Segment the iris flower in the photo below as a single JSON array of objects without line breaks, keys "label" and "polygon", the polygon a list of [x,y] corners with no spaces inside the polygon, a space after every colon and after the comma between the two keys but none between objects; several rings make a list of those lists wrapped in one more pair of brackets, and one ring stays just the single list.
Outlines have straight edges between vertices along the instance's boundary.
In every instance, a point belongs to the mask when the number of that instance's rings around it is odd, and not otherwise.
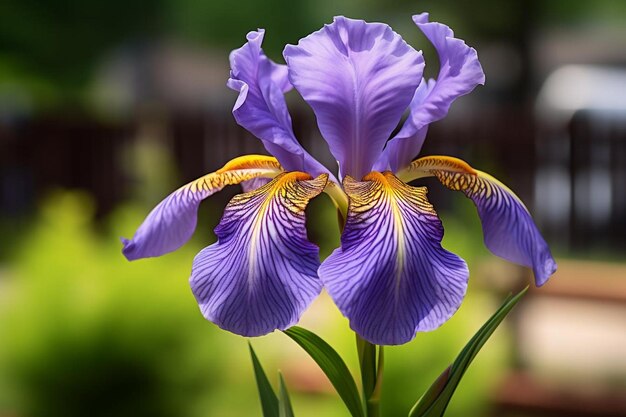
[{"label": "iris flower", "polygon": [[[190,284],[204,317],[224,329],[243,336],[258,336],[294,325],[324,286],[354,331],[372,343],[386,345],[404,344],[414,338],[417,332],[437,329],[459,308],[466,291],[469,272],[463,259],[442,248],[443,226],[427,196],[427,188],[407,185],[416,178],[435,177],[447,188],[463,193],[475,203],[482,225],[485,244],[495,255],[533,269],[536,286],[542,286],[557,268],[548,247],[520,199],[500,181],[460,160],[449,156],[427,156],[412,160],[420,151],[430,124],[445,117],[453,101],[484,82],[484,75],[475,50],[456,37],[448,26],[430,21],[427,13],[414,16],[413,21],[438,52],[440,66],[437,79],[423,79],[424,58],[387,25],[337,17],[333,22],[284,49],[285,66],[271,61],[262,50],[264,30],[250,32],[244,45],[231,53],[229,87],[239,93],[233,111],[236,122],[260,139],[271,156],[249,155],[233,159],[220,169],[177,189],[154,208],[130,240],[123,239],[123,254],[130,260],[163,255],[182,246],[195,230],[199,203],[227,185],[242,184],[244,192],[231,199],[215,231],[218,241],[199,252],[193,262]],[[314,111],[322,135],[339,165],[338,178],[309,154],[295,138],[284,95],[294,87]],[[343,228],[340,246],[321,264],[318,247],[307,240],[304,210],[310,200],[325,191],[339,210]],[[409,115],[400,127],[404,112]]]}]

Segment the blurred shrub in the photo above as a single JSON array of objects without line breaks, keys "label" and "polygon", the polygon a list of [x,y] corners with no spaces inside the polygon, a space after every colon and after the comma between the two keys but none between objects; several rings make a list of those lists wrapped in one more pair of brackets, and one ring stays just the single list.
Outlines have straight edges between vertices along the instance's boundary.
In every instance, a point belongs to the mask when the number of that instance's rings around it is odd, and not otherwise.
[{"label": "blurred shrub", "polygon": [[[91,200],[83,194],[61,192],[48,199],[30,230],[23,235],[8,270],[10,274],[0,280],[0,414],[24,417],[123,416],[236,416],[261,414],[244,338],[222,331],[202,318],[187,283],[191,262],[200,245],[195,242],[168,256],[129,263],[121,256],[117,234],[130,235],[145,214],[145,209],[123,208],[110,220],[116,235],[94,231]],[[415,341],[404,346],[388,348],[383,401],[385,415],[404,415],[420,394],[457,354],[466,341],[495,308],[492,298],[470,290],[470,295],[457,315],[437,332],[418,335]],[[298,417],[325,415],[346,416],[347,412],[310,359],[286,337],[278,332],[253,341],[270,377],[281,367],[292,389]],[[449,416],[482,415],[486,396],[494,383],[493,367],[502,365],[503,343],[493,339],[470,370],[452,404]],[[321,334],[346,357],[351,369],[356,370],[354,339],[346,321],[328,299],[322,296],[304,316],[301,324]],[[473,217],[473,208],[462,203],[462,218],[445,216],[448,248],[472,259],[480,237]],[[326,256],[338,242],[334,210],[328,202],[318,198],[310,217],[310,234]],[[199,236],[210,236],[201,223]],[[211,210],[214,224],[217,210]]]},{"label": "blurred shrub", "polygon": [[[41,217],[23,240],[1,303],[0,330],[0,376],[3,380],[0,396],[0,411],[13,410],[19,416],[174,416],[195,415],[194,407],[211,391],[226,363],[213,359],[225,347],[212,343],[215,330],[200,317],[185,279],[194,251],[188,248],[163,259],[130,264],[121,256],[119,240],[113,236],[101,239],[92,230],[90,201],[85,195],[62,192],[50,198],[43,208]],[[120,215],[115,223],[123,223],[128,216]]]}]

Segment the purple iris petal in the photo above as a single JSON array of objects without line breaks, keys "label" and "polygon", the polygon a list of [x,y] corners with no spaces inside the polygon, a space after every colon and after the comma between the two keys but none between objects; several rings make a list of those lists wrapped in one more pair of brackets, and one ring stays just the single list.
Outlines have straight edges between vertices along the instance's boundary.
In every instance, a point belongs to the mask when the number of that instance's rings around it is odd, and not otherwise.
[{"label": "purple iris petal", "polygon": [[186,186],[175,191],[158,204],[150,213],[138,229],[132,239],[121,239],[124,246],[122,252],[128,260],[135,260],[148,257],[156,257],[176,250],[189,240],[195,229],[197,221],[197,212],[200,202],[211,194],[220,190],[193,192]]},{"label": "purple iris petal", "polygon": [[397,172],[406,166],[419,152],[426,137],[428,130],[428,125],[418,130],[412,137],[410,140],[401,140],[389,142],[381,155],[375,164],[372,170],[379,171],[389,170],[393,172]]},{"label": "purple iris petal", "polygon": [[[428,12],[413,17],[414,21],[433,45],[437,51],[440,63],[440,68],[435,85],[430,89],[429,93],[424,99],[422,105],[412,110],[409,120],[414,129],[418,129],[425,125],[441,119],[446,116],[451,105],[458,97],[468,94],[479,84],[484,84],[485,76],[481,66],[475,49],[465,44],[463,40],[454,37],[454,33],[448,26],[435,22],[428,22]],[[407,137],[402,134],[397,137]]]},{"label": "purple iris petal", "polygon": [[287,76],[287,68],[283,65],[276,64],[266,57],[261,47],[264,35],[264,29],[248,33],[247,38],[248,42],[240,48],[233,51],[230,56],[231,74],[227,84],[232,89],[238,91],[239,95],[233,109],[233,114],[237,123],[262,140],[266,149],[277,158],[286,171],[304,171],[316,175],[329,171],[302,148],[293,134],[291,119],[284,98],[284,93],[292,88]]},{"label": "purple iris petal", "polygon": [[495,254],[510,261],[532,268],[537,286],[543,285],[556,270],[557,266],[545,241],[541,235],[524,204],[509,188],[488,174],[474,169],[460,159],[443,156],[430,156],[417,159],[407,168],[407,172],[412,173],[413,178],[423,177],[423,174],[436,176],[443,185],[450,189],[463,192],[476,205],[482,224],[485,244]]},{"label": "purple iris petal", "polygon": [[524,204],[519,199],[510,189],[491,176],[477,170],[478,175],[474,184],[463,191],[476,205],[482,225],[485,244],[494,254],[512,262],[532,268],[537,286],[543,285],[556,270],[557,265],[552,256],[549,247],[541,235]]},{"label": "purple iris petal", "polygon": [[[412,159],[419,154],[428,130],[428,123],[415,131],[411,131],[411,136],[403,139],[392,140],[387,143],[385,148],[372,169],[380,172],[389,170],[396,172],[407,166]],[[419,107],[434,87],[435,81],[431,79],[427,81],[424,78],[416,90],[410,105],[410,110]],[[400,133],[407,130],[411,125],[411,121],[407,119]]]},{"label": "purple iris petal", "polygon": [[[420,151],[425,138],[424,127],[445,117],[452,103],[458,98],[469,93],[479,84],[484,84],[485,77],[475,49],[466,45],[464,41],[454,37],[454,33],[448,26],[438,23],[428,21],[428,12],[413,16],[414,21],[433,45],[437,51],[440,63],[440,67],[437,80],[429,80],[427,84],[422,83],[411,102],[409,117],[397,135],[388,144],[385,155],[381,158],[388,158],[378,163],[383,165],[388,161],[391,165],[394,172],[405,167]],[[409,145],[405,142],[414,142]]]},{"label": "purple iris petal", "polygon": [[368,23],[337,16],[333,22],[320,30],[300,40],[297,46],[287,45],[283,53],[289,68],[289,77],[292,83],[314,110],[321,133],[329,145],[331,152],[339,162],[341,175],[350,175],[359,179],[370,171],[389,136],[400,120],[403,112],[408,106],[421,79],[424,64],[422,55],[404,42],[401,37],[388,26],[380,23]]},{"label": "purple iris petal", "polygon": [[404,344],[414,338],[416,332],[433,330],[446,321],[459,307],[466,291],[468,270],[464,260],[440,247],[444,228],[426,197],[426,188],[408,186],[388,172],[382,174],[374,172],[365,177],[363,182],[356,182],[347,176],[343,183],[350,198],[348,217],[341,241],[341,247],[335,250],[323,263],[319,270],[320,278],[341,311],[350,321],[351,328],[371,343],[386,345]]},{"label": "purple iris petal", "polygon": [[123,253],[128,260],[159,256],[177,249],[189,240],[195,229],[197,221],[197,213],[200,202],[209,196],[221,190],[227,185],[237,184],[267,174],[275,175],[282,171],[277,161],[271,157],[254,155],[236,158],[217,171],[195,180],[171,193],[152,210],[137,230],[132,239],[122,239],[123,245]]},{"label": "purple iris petal", "polygon": [[250,180],[245,181],[241,182],[242,190],[244,193],[256,190],[257,189],[271,181],[271,179],[270,178],[262,177],[258,177]]},{"label": "purple iris petal", "polygon": [[307,240],[304,211],[308,201],[323,190],[327,181],[327,175],[322,175],[314,179],[304,173],[285,173],[277,177],[271,182],[252,192],[235,196],[228,205],[215,232],[218,237],[218,242],[202,250],[194,260],[190,281],[193,292],[205,317],[224,329],[243,336],[260,336],[278,329],[285,329],[296,323],[303,312],[321,290],[321,283],[316,275],[319,264],[318,248]]}]

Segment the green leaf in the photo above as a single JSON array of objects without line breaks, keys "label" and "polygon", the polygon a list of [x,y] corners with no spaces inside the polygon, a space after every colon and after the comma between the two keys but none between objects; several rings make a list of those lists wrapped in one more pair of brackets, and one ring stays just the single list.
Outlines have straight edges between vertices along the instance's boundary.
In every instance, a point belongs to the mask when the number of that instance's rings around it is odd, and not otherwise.
[{"label": "green leaf", "polygon": [[285,382],[281,373],[279,371],[279,381],[280,385],[278,402],[279,400],[279,417],[294,417],[294,414],[289,396]]},{"label": "green leaf", "polygon": [[363,339],[356,333],[357,349],[358,353],[362,384],[362,392],[363,402],[367,417],[378,417],[380,414],[380,395],[382,384],[382,377],[384,365],[384,361],[383,346],[377,346]]},{"label": "green leaf", "polygon": [[272,388],[255,352],[254,351],[251,344],[248,342],[258,390],[264,417],[279,417],[279,404],[277,396]]},{"label": "green leaf", "polygon": [[365,402],[366,411],[367,417],[380,417],[380,399],[381,395],[382,387],[384,364],[384,346],[378,346],[378,353],[376,373],[375,380],[375,385],[372,392],[367,398]]},{"label": "green leaf", "polygon": [[364,417],[364,413],[356,384],[345,363],[334,349],[318,336],[311,332],[301,327],[294,326],[284,332],[304,349],[320,367],[329,379],[353,417]]},{"label": "green leaf", "polygon": [[357,348],[361,373],[362,386],[364,401],[367,401],[371,396],[375,389],[377,376],[376,351],[376,346],[363,339],[356,333]]},{"label": "green leaf", "polygon": [[452,396],[465,372],[477,354],[502,321],[528,290],[527,287],[514,296],[509,295],[502,305],[490,319],[484,324],[463,349],[455,360],[437,379],[418,401],[410,412],[408,417],[439,417],[443,416]]}]

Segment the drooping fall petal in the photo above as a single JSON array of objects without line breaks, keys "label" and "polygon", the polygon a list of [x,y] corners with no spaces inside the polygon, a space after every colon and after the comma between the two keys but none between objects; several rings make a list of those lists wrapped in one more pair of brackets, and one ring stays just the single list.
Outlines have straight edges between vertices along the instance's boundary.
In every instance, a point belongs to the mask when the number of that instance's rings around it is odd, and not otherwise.
[{"label": "drooping fall petal", "polygon": [[556,270],[557,266],[546,243],[522,201],[506,186],[488,174],[474,169],[460,159],[444,156],[429,156],[415,160],[400,176],[406,181],[425,176],[434,176],[449,189],[463,192],[476,205],[482,225],[485,244],[493,253],[507,260],[533,269],[536,285],[542,286]]},{"label": "drooping fall petal", "polygon": [[307,240],[304,211],[309,200],[321,193],[326,185],[328,176],[324,174],[314,179],[306,173],[290,172],[279,175],[269,183],[251,192],[235,196],[228,205],[220,222],[215,230],[218,242],[202,250],[194,260],[190,283],[203,315],[209,320],[224,329],[243,336],[259,336],[277,329],[285,329],[296,323],[303,312],[321,290],[321,283],[317,276],[319,261],[319,248]]},{"label": "drooping fall petal", "polygon": [[466,290],[468,270],[464,260],[440,247],[444,228],[426,197],[426,188],[408,186],[390,173],[371,172],[360,183],[346,176],[344,186],[350,198],[347,220],[341,240],[341,247],[335,250],[323,263],[319,270],[320,278],[341,311],[350,321],[351,328],[371,343],[386,345],[403,344],[414,338],[416,332],[432,330],[444,323],[459,307]]},{"label": "drooping fall petal", "polygon": [[232,185],[256,178],[263,177],[272,178],[283,171],[276,158],[258,155],[249,155],[233,159],[217,171],[206,175],[181,187],[169,195],[154,208],[137,230],[132,239],[122,239],[123,245],[123,253],[128,260],[159,256],[177,249],[187,242],[195,230],[197,219],[197,211],[201,201],[211,195],[219,191],[228,185]]},{"label": "drooping fall petal", "polygon": [[330,150],[339,163],[341,175],[350,175],[358,179],[371,170],[389,136],[396,127],[409,104],[421,79],[424,64],[422,54],[411,47],[387,25],[340,17],[336,17],[332,23],[304,38],[296,45],[288,45],[283,52],[289,69],[289,78],[294,86],[313,109],[322,135],[329,144]]}]

